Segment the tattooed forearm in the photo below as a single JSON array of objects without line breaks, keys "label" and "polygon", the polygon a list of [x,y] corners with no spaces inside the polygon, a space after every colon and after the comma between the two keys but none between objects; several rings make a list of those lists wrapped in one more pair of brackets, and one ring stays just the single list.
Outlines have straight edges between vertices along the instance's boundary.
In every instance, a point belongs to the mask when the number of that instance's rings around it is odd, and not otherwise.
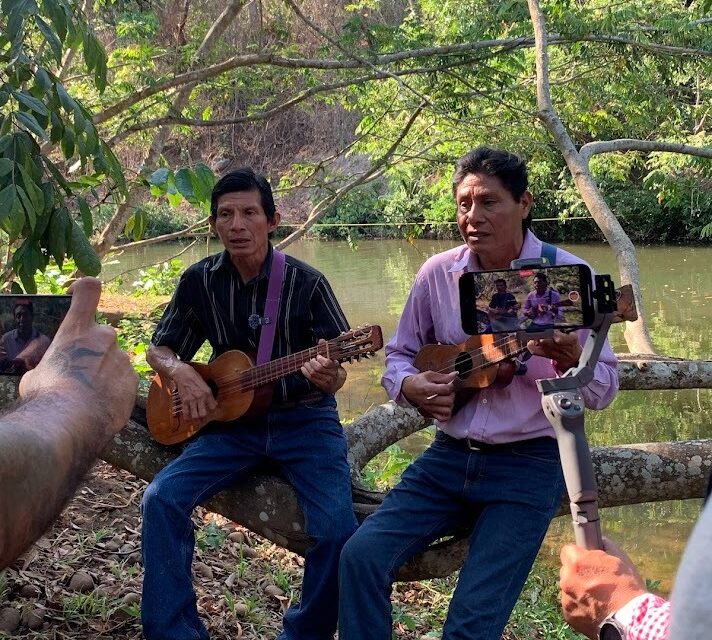
[{"label": "tattooed forearm", "polygon": [[107,440],[98,433],[88,434],[88,422],[79,411],[68,411],[60,399],[43,398],[30,400],[8,415],[0,417],[0,568],[5,566],[42,534],[61,510]]},{"label": "tattooed forearm", "polygon": [[102,352],[75,345],[70,346],[62,351],[54,351],[48,358],[48,363],[52,366],[59,376],[70,377],[80,382],[86,386],[93,388],[92,380],[87,376],[87,372],[94,369],[93,363],[89,359],[102,357]]}]

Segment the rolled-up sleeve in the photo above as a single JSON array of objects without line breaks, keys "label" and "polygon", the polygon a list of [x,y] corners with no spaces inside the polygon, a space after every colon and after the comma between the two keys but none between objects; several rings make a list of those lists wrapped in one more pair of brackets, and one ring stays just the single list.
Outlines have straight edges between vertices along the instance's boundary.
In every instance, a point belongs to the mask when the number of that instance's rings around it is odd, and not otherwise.
[{"label": "rolled-up sleeve", "polygon": [[189,300],[196,295],[195,286],[189,284],[189,272],[185,272],[181,277],[175,292],[155,330],[150,342],[156,346],[165,346],[172,350],[182,360],[188,360],[193,357],[206,339],[205,331],[189,304]]},{"label": "rolled-up sleeve", "polygon": [[386,359],[384,372],[381,382],[389,397],[402,406],[411,406],[401,392],[402,382],[406,378],[420,372],[413,364],[414,360],[418,352],[423,345],[435,342],[434,329],[428,284],[425,278],[419,273],[410,292],[394,335],[385,348]]}]

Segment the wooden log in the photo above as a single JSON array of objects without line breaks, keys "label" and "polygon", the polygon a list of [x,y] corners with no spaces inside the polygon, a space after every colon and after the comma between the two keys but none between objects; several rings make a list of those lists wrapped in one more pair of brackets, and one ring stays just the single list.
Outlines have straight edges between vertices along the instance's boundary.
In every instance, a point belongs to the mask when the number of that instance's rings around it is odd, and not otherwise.
[{"label": "wooden log", "polygon": [[[592,451],[599,485],[601,507],[678,499],[698,498],[703,496],[712,464],[712,439],[688,442],[653,443],[597,448]],[[285,480],[273,475],[254,474],[233,489],[223,492],[205,505],[211,509],[288,549],[303,554],[308,544],[301,513],[291,488]],[[131,471],[147,481],[180,452],[180,447],[165,447],[157,444],[150,437],[137,411],[136,419],[118,434],[102,454],[102,458],[114,465]],[[452,539],[429,549],[403,568],[398,579],[407,580],[446,576],[460,567],[467,549],[467,541],[456,534]],[[389,420],[398,425],[397,435],[419,430],[418,422],[413,413],[388,403],[369,412],[347,428],[350,440],[357,438],[372,426],[375,431],[385,432],[387,441],[396,436],[384,429]],[[354,509],[360,519],[371,513],[380,502],[384,494],[365,490],[354,483]],[[371,454],[372,448],[358,454],[352,449],[352,466]],[[568,500],[562,496],[561,514],[568,513]],[[373,447],[373,440],[363,446]]]}]

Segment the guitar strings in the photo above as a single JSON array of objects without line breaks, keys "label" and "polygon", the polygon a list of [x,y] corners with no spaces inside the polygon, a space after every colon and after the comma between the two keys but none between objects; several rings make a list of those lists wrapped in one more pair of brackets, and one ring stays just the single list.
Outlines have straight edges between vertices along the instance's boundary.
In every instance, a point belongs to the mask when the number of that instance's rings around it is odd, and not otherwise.
[{"label": "guitar strings", "polygon": [[[453,371],[458,371],[457,366],[457,357],[463,355],[468,355],[474,359],[477,356],[485,356],[489,355],[496,350],[507,345],[511,340],[512,336],[508,333],[505,337],[488,345],[481,346],[470,351],[462,351],[444,367],[434,372],[439,373],[450,373]],[[526,350],[526,346],[521,346],[496,362],[485,361],[484,363],[470,367],[469,372],[485,369],[497,363],[519,354]],[[514,340],[519,340],[515,336]]]}]

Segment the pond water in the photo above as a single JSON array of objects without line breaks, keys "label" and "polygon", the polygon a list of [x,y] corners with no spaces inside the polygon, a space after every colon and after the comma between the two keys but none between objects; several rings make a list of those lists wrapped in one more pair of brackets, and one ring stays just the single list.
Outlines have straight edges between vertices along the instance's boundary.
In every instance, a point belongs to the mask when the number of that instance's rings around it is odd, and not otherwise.
[{"label": "pond water", "polygon": [[[328,277],[352,326],[367,324],[381,324],[386,340],[392,335],[417,269],[429,256],[457,245],[455,241],[431,241],[377,240],[361,241],[354,249],[345,242],[302,241],[288,247],[286,252],[313,265]],[[712,269],[712,247],[646,247],[638,249],[645,307],[660,354],[709,359],[712,349]],[[621,391],[611,407],[602,412],[587,412],[587,433],[592,445],[606,445],[712,437],[712,390],[685,390],[652,392]],[[682,549],[701,507],[698,499],[606,509],[601,514],[605,533],[620,542],[648,578],[661,581],[661,592],[669,590]],[[383,352],[372,359],[348,365],[348,380],[338,397],[342,418],[348,419],[387,399],[379,383],[383,365]],[[101,275],[106,280],[122,272],[165,260],[186,249],[184,245],[155,245],[119,255],[116,263],[107,265]],[[617,279],[614,255],[606,245],[561,245],[588,261],[600,273],[610,273]],[[569,519],[564,517],[553,522],[542,553],[556,563],[560,545],[572,539]],[[180,256],[186,266],[222,248],[204,239],[190,247]],[[615,351],[626,352],[621,326],[613,326],[610,337]],[[426,445],[428,438],[421,435],[401,444],[413,452]],[[133,282],[132,272],[123,276],[125,282]]]}]

